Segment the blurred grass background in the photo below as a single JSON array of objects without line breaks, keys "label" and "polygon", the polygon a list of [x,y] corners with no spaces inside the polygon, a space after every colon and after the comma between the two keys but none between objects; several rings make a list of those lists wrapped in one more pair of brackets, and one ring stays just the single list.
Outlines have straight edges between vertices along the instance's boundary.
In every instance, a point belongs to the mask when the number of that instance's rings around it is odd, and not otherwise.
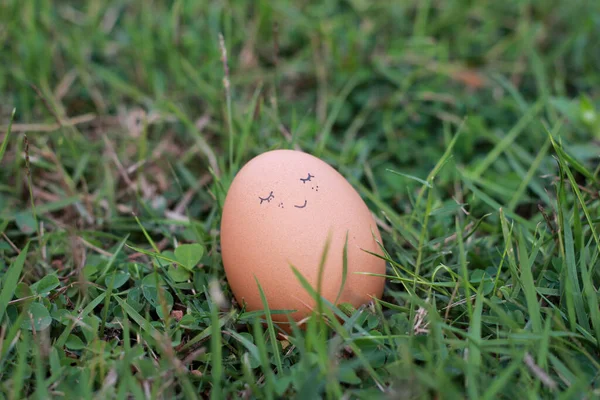
[{"label": "blurred grass background", "polygon": [[[584,398],[598,395],[600,316],[598,308],[598,163],[600,127],[600,2],[543,0],[493,2],[484,0],[368,1],[361,0],[297,1],[27,1],[5,0],[0,3],[0,335],[0,397],[135,398],[247,397],[350,398]],[[298,148],[316,155],[333,165],[357,187],[379,221],[388,255],[390,277],[383,301],[351,315],[325,333],[316,328],[287,337],[270,335],[255,323],[265,316],[215,302],[220,296],[231,302],[219,255],[219,213],[229,183],[242,164],[255,155],[273,148]],[[170,260],[178,260],[175,248],[185,242],[199,263],[179,271]]]}]

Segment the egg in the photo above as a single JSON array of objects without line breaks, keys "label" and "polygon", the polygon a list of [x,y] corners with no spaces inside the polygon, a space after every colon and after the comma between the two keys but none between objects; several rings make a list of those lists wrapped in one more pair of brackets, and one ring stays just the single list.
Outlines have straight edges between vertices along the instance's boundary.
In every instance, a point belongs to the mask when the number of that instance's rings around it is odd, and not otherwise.
[{"label": "egg", "polygon": [[[385,260],[371,253],[382,254],[379,244],[381,237],[375,221],[364,201],[350,183],[330,165],[316,157],[300,151],[288,150],[274,150],[258,155],[241,168],[231,183],[223,206],[220,235],[222,259],[227,280],[238,303],[248,311],[263,309],[257,280],[264,291],[270,310],[294,310],[289,314],[297,322],[309,315],[316,306],[316,301],[295,276],[291,267],[295,267],[316,290],[320,265],[329,237],[329,247],[324,265],[320,295],[333,303],[349,303],[356,307],[382,296],[386,278],[369,274],[384,275],[386,266]],[[283,324],[289,321],[287,315],[274,313],[272,317],[275,322]],[[347,237],[347,271],[345,284],[343,278],[343,259]]]}]

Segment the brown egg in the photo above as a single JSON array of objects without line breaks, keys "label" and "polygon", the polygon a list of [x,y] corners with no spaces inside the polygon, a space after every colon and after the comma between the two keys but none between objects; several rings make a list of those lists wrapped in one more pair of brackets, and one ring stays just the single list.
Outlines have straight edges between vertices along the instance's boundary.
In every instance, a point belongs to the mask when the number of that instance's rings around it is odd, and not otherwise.
[{"label": "brown egg", "polygon": [[[330,301],[335,302],[342,284],[344,243],[348,234],[347,261],[347,278],[337,304],[348,302],[356,307],[382,295],[385,279],[360,273],[385,274],[385,261],[367,252],[382,253],[375,239],[380,240],[378,228],[368,208],[357,192],[343,176],[322,160],[303,152],[288,150],[277,150],[264,153],[249,161],[237,174],[230,187],[224,205],[221,227],[221,242],[222,256],[227,279],[238,302],[246,305],[246,310],[262,310],[263,306],[255,278],[260,282],[271,310],[296,310],[290,315],[297,321],[310,314],[316,303],[295,276],[290,265],[294,265],[316,290],[319,267],[328,236],[330,234],[330,245],[324,268],[321,294]],[[281,322],[288,322],[286,314],[273,314],[273,320]]]}]

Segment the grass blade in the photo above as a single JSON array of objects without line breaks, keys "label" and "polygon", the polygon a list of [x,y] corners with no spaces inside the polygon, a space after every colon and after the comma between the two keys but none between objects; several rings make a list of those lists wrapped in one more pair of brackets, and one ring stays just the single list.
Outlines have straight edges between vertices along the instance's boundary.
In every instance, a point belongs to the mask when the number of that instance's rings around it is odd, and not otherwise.
[{"label": "grass blade", "polygon": [[489,400],[496,399],[497,395],[516,373],[519,368],[522,367],[523,363],[522,357],[516,359],[507,367],[502,370],[498,376],[494,379],[492,383],[487,389],[480,399],[484,400]]},{"label": "grass blade", "polygon": [[487,168],[489,168],[496,160],[514,141],[525,129],[533,119],[541,110],[545,103],[545,99],[540,99],[537,103],[532,106],[521,118],[517,123],[495,147],[488,154],[477,166],[472,173],[473,180],[479,178]]},{"label": "grass blade", "polygon": [[334,302],[337,306],[337,304],[343,292],[347,278],[348,262],[348,232],[346,232],[345,242],[343,250],[342,263],[342,279],[340,289],[338,293]]},{"label": "grass blade", "polygon": [[346,99],[352,91],[364,78],[359,74],[355,74],[349,78],[334,101],[332,110],[326,120],[322,131],[317,140],[317,147],[314,154],[318,157],[322,156],[329,139],[333,126],[345,103]]},{"label": "grass blade", "polygon": [[9,139],[11,134],[12,126],[14,119],[15,114],[17,109],[13,109],[11,115],[5,136],[0,147],[0,163],[2,160],[5,152],[8,145]]},{"label": "grass blade", "polygon": [[91,312],[105,299],[106,293],[102,293],[88,304],[78,315],[76,321],[72,321],[63,332],[59,337],[56,342],[57,347],[62,347],[66,342],[69,335],[74,328],[77,322],[84,318]]},{"label": "grass blade", "polygon": [[[40,400],[47,399],[49,398],[45,381],[46,370],[45,369],[45,361],[41,354],[42,350],[41,347],[43,344],[38,341],[34,340],[34,344],[32,347],[35,371],[35,375],[36,391],[35,390],[36,397]],[[85,386],[85,382],[84,384],[81,386]]]},{"label": "grass blade", "polygon": [[526,189],[532,181],[535,173],[538,169],[544,159],[549,148],[551,144],[550,140],[547,140],[542,147],[538,153],[534,161],[531,165],[526,175],[521,182],[519,186],[515,191],[514,194],[508,204],[507,207],[510,211],[514,211],[522,196]]},{"label": "grass blade", "polygon": [[265,389],[262,394],[268,399],[272,399],[274,391],[274,378],[269,359],[265,341],[261,325],[259,319],[253,319],[253,329],[254,339],[256,346],[258,350],[259,358],[261,364],[261,368],[265,377]]},{"label": "grass blade", "polygon": [[153,338],[157,338],[159,333],[151,324],[134,309],[125,301],[118,297],[119,296],[114,296],[114,297],[124,310],[133,320],[139,326],[145,331]]},{"label": "grass blade", "polygon": [[458,217],[455,220],[455,230],[457,237],[457,241],[459,249],[459,259],[461,275],[461,281],[464,288],[467,308],[468,314],[471,318],[473,312],[470,298],[471,296],[471,287],[469,284],[469,279],[468,268],[467,264],[466,253],[462,236],[462,229],[459,222]]},{"label": "grass blade", "polygon": [[30,345],[30,336],[28,332],[24,332],[22,340],[18,343],[17,360],[17,364],[12,377],[13,389],[12,395],[9,398],[14,400],[21,399],[21,391],[23,388],[23,383],[25,371],[25,368],[27,364],[27,356],[29,355]]},{"label": "grass blade", "polygon": [[517,231],[518,237],[518,253],[521,275],[520,275],[523,291],[525,295],[527,308],[533,332],[538,333],[542,331],[542,325],[540,311],[539,300],[538,300],[532,272],[532,264],[534,257],[529,257],[524,238],[521,231]]},{"label": "grass blade", "polygon": [[134,246],[133,246],[126,244],[127,247],[139,253],[147,255],[155,258],[161,260],[165,261],[170,264],[177,264],[177,265],[182,267],[183,268],[187,268],[187,266],[175,259],[162,255],[159,251],[158,253],[150,251]]},{"label": "grass blade", "polygon": [[397,175],[413,180],[420,183],[424,186],[428,188],[433,188],[433,185],[429,182],[427,181],[411,175],[400,172],[390,169],[386,169],[386,171],[390,172]]},{"label": "grass blade", "polygon": [[596,230],[588,208],[576,181],[572,173],[566,164],[562,161],[562,165],[573,190],[575,193],[585,215],[589,225],[592,234],[597,246],[600,247],[600,239]]},{"label": "grass blade", "polygon": [[107,263],[102,272],[99,276],[99,278],[103,278],[112,266],[116,260],[122,249],[127,241],[129,237],[128,233],[122,240],[117,247],[117,248]]},{"label": "grass blade", "polygon": [[[559,176],[560,176],[558,201],[560,230],[563,234],[564,260],[563,268],[566,272],[566,279],[563,292],[568,306],[571,328],[574,332],[576,329],[576,319],[582,328],[589,332],[590,328],[584,305],[581,287],[579,283],[579,275],[577,265],[575,258],[575,246],[571,224],[571,219],[572,213],[568,213],[564,179],[564,174],[568,168],[561,162],[559,162]],[[589,225],[593,233],[594,232],[593,225]],[[574,188],[578,187],[575,184]],[[573,316],[573,309],[575,314]]]},{"label": "grass blade", "polygon": [[138,215],[134,215],[134,217],[138,225],[142,231],[149,244],[151,245],[155,252],[155,253],[159,254],[161,253],[158,247],[149,234],[137,216]]},{"label": "grass blade", "polygon": [[267,322],[267,328],[268,330],[276,365],[278,373],[282,373],[283,370],[280,353],[277,342],[275,329],[272,318],[271,313],[268,302],[262,287],[259,282],[255,276],[255,280],[258,287],[266,318]]},{"label": "grass blade", "polygon": [[475,304],[470,324],[469,331],[468,349],[467,388],[470,398],[475,399],[479,398],[479,377],[482,360],[480,346],[481,348],[481,329],[483,302],[483,284],[481,284],[477,293]]},{"label": "grass blade", "polygon": [[[566,219],[562,220],[562,229],[564,236],[565,256],[565,266],[567,270],[567,274],[569,278],[565,294],[565,296],[572,297],[579,324],[585,329],[589,331],[590,328],[587,315],[584,306],[581,287],[579,281],[577,264],[575,258],[575,254],[573,236],[571,228],[571,222]],[[565,218],[565,214],[563,214],[563,218]]]},{"label": "grass blade", "polygon": [[331,232],[329,232],[325,243],[320,262],[318,270],[317,285],[317,295],[315,299],[317,303],[317,310],[319,318],[321,318],[323,314],[322,289],[322,285],[324,273],[325,266],[327,258],[331,243]]},{"label": "grass blade", "polygon": [[220,399],[223,374],[222,357],[222,345],[221,326],[219,322],[218,307],[217,303],[211,298],[210,308],[211,318],[211,374],[212,380],[211,399]]},{"label": "grass blade", "polygon": [[[597,346],[600,347],[600,306],[597,293],[592,282],[592,270],[588,271],[587,267],[581,262],[580,269],[582,275],[583,287],[583,291],[584,295],[587,300],[589,315],[595,335]],[[596,253],[598,250],[596,247],[595,249]]]},{"label": "grass blade", "polygon": [[[25,211],[33,214],[36,213],[40,215],[61,210],[66,208],[81,201],[81,195],[76,195],[74,196],[66,197],[56,201],[42,204],[36,206],[25,210]],[[0,219],[8,221],[14,221],[19,213],[15,212],[10,214],[4,214],[0,215]]]},{"label": "grass blade", "polygon": [[2,291],[0,293],[0,325],[7,307],[13,296],[25,262],[29,248],[30,241],[28,242],[3,277]]}]

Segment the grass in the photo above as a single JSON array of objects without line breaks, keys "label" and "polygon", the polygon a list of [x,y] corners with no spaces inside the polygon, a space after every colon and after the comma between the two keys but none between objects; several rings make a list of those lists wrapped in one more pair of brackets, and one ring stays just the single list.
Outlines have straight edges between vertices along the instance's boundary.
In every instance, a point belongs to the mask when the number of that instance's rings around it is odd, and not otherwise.
[{"label": "grass", "polygon": [[[593,398],[600,395],[600,312],[599,306],[600,140],[600,3],[591,1],[413,1],[197,1],[25,2],[6,0],[0,6],[0,394],[0,399],[37,398],[471,398]],[[318,302],[331,324],[312,319],[305,330],[282,335],[272,323],[272,314],[239,309],[225,280],[219,250],[220,213],[229,184],[241,166],[253,156],[273,148],[299,148],[332,163],[359,191],[379,221],[388,268],[384,298],[355,311]],[[296,270],[300,285],[309,285]]]}]

